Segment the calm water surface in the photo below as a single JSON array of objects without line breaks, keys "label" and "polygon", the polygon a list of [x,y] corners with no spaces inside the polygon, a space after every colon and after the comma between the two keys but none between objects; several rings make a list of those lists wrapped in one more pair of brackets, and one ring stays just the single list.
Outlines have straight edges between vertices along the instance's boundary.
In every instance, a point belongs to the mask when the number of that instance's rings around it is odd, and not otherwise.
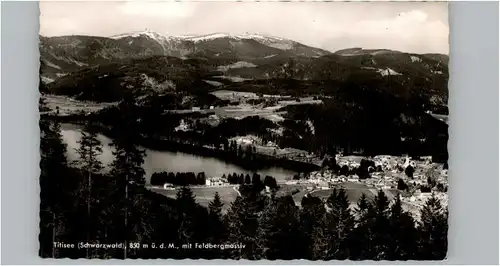
[{"label": "calm water surface", "polygon": [[[220,159],[189,154],[180,152],[160,151],[150,149],[146,149],[146,154],[145,161],[143,166],[146,172],[146,177],[148,184],[152,173],[165,171],[174,172],[195,172],[193,173],[204,172],[209,177],[219,176],[230,173],[253,173],[234,164],[225,162]],[[77,142],[81,137],[81,127],[77,125],[63,124],[62,129],[63,139],[68,146],[68,151],[67,156],[69,161],[77,160],[79,157],[75,150],[79,147]],[[111,139],[99,133],[98,138],[103,145],[103,152],[99,157],[102,162],[106,167],[114,160],[112,153],[114,147],[110,147]],[[261,176],[270,175],[274,177],[279,181],[283,181],[286,177],[293,176],[296,172],[279,167],[270,167],[272,168],[262,169],[257,171]]]}]

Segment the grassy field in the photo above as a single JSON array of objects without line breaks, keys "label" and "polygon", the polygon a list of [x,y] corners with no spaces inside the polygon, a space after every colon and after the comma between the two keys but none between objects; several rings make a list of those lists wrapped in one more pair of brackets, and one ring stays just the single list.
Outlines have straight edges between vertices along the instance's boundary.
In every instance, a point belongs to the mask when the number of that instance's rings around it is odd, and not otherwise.
[{"label": "grassy field", "polygon": [[45,100],[47,106],[51,111],[55,111],[58,106],[60,115],[65,115],[74,114],[80,112],[84,112],[86,113],[91,112],[95,112],[107,107],[112,106],[118,103],[101,103],[81,101],[71,99],[70,97],[57,95],[42,95],[41,97]]},{"label": "grassy field", "polygon": [[[191,188],[195,196],[195,200],[202,206],[208,207],[209,202],[213,200],[215,192],[218,192],[221,197],[223,204],[224,202],[223,211],[226,212],[229,208],[231,203],[235,200],[239,193],[234,188],[234,186],[228,186],[226,187],[193,187]],[[347,182],[341,185],[347,190],[348,199],[352,205],[356,204],[363,193],[370,199],[374,198],[378,190],[369,187],[363,184]],[[296,205],[300,206],[303,197],[309,193],[305,184],[280,184],[280,189],[277,196],[282,196],[292,194],[292,196]],[[166,190],[162,188],[149,187],[150,190],[157,193],[172,198],[176,197],[177,190]],[[325,199],[332,194],[333,189],[326,189],[324,190],[318,190],[311,192],[311,195]],[[392,189],[390,190],[384,190],[389,200],[393,200],[395,195],[397,195],[397,190]]]},{"label": "grassy field", "polygon": [[[209,202],[213,200],[215,192],[218,192],[224,204],[223,209],[225,212],[230,207],[230,203],[234,201],[238,195],[237,191],[236,191],[232,185],[227,187],[192,187],[193,194],[195,195],[195,199],[199,204],[203,206],[208,207]],[[150,187],[149,189],[154,192],[158,193],[171,198],[175,198],[176,196],[177,190],[166,190],[162,188],[158,188]]]},{"label": "grassy field", "polygon": [[212,92],[211,94],[223,100],[237,101],[240,104],[233,106],[216,107],[212,109],[203,109],[198,111],[186,110],[169,110],[169,112],[180,113],[188,113],[195,112],[205,114],[212,113],[221,118],[243,118],[249,116],[259,116],[275,122],[279,122],[284,120],[283,115],[287,112],[278,112],[278,109],[288,105],[309,104],[321,104],[322,100],[314,100],[313,97],[302,97],[300,102],[293,100],[288,100],[289,97],[285,97],[276,95],[268,95],[263,98],[273,98],[278,97],[282,99],[282,100],[276,102],[275,106],[268,106],[266,107],[262,104],[253,105],[245,102],[252,99],[257,99],[261,98],[255,93],[249,92],[240,92],[234,91],[221,90]]},{"label": "grassy field", "polygon": [[[368,199],[373,199],[378,192],[378,190],[374,188],[371,188],[363,184],[357,183],[348,182],[341,184],[347,191],[348,199],[351,203],[356,203],[364,192]],[[334,189],[327,189],[325,190],[320,190],[312,192],[311,195],[316,196],[322,198],[326,198],[331,195]],[[397,189],[384,190],[384,191],[389,200],[393,200],[398,191]]]},{"label": "grassy field", "polygon": [[[234,186],[229,186],[227,187],[191,187],[192,191],[195,196],[195,200],[202,206],[208,207],[209,202],[213,200],[215,192],[218,192],[224,204],[223,209],[225,212],[229,208],[231,203],[235,200],[239,193],[234,189]],[[307,193],[306,185],[300,184],[292,185],[280,184],[280,189],[277,196],[283,196],[289,194],[296,193],[292,195],[297,205],[300,205],[303,196]],[[153,187],[149,187],[150,190],[159,194],[172,198],[176,197],[177,190],[174,189],[170,190],[166,190],[162,188]]]}]

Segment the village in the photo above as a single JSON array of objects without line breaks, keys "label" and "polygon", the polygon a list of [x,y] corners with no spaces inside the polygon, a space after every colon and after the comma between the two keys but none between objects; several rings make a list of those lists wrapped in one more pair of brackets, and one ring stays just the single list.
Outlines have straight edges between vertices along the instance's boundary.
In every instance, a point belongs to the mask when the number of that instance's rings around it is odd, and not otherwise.
[{"label": "village", "polygon": [[[448,171],[443,164],[433,163],[431,157],[422,157],[417,160],[406,156],[394,156],[382,155],[369,158],[360,156],[343,156],[339,154],[335,158],[339,168],[349,169],[349,173],[345,174],[325,167],[320,170],[288,177],[284,180],[277,180],[282,195],[288,193],[292,195],[297,205],[299,206],[303,196],[312,195],[325,199],[332,193],[333,189],[343,187],[347,193],[353,209],[362,193],[372,200],[379,190],[383,191],[391,202],[399,195],[403,204],[403,208],[411,213],[418,219],[421,208],[432,194],[440,200],[443,206],[447,206],[448,200],[447,192],[448,184]],[[229,183],[227,176],[221,176],[207,177],[204,185],[196,185],[192,187],[202,202],[208,202],[206,191],[219,192],[226,203],[232,202],[239,193],[238,189],[239,185]],[[361,178],[353,172],[360,167],[362,160],[374,161],[375,167],[370,166],[368,170],[370,178]],[[169,194],[174,195],[175,187],[170,184],[165,184],[162,189],[173,191]],[[266,186],[264,192],[269,194],[271,189]],[[413,169],[411,172],[405,169]]]},{"label": "village", "polygon": [[[433,195],[439,199],[445,207],[448,203],[448,171],[443,164],[433,163],[431,157],[422,157],[417,160],[413,160],[406,156],[376,156],[372,158],[366,158],[359,156],[344,156],[338,155],[336,159],[338,166],[353,169],[360,167],[361,160],[366,159],[374,161],[376,170],[369,166],[370,178],[361,178],[355,174],[350,174],[346,175],[336,174],[329,170],[322,170],[314,172],[308,174],[308,178],[296,180],[289,180],[284,183],[288,185],[297,184],[306,184],[309,191],[328,191],[334,188],[343,187],[350,193],[350,190],[358,190],[353,195],[359,195],[360,191],[370,198],[376,195],[379,190],[383,190],[388,198],[392,200],[399,195],[405,209],[418,217],[419,211],[429,197]],[[326,196],[330,193],[315,193]],[[413,169],[411,174],[405,169]],[[350,203],[354,205],[355,201]],[[357,197],[352,198],[354,201]]]}]

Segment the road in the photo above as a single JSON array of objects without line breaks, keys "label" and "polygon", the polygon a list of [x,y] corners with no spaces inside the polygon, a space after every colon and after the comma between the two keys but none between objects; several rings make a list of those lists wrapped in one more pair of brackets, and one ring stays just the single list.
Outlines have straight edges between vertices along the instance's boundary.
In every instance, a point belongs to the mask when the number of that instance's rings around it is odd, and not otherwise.
[{"label": "road", "polygon": [[237,188],[235,187],[237,186],[233,186],[233,190],[237,192],[238,196],[241,196],[241,194]]}]

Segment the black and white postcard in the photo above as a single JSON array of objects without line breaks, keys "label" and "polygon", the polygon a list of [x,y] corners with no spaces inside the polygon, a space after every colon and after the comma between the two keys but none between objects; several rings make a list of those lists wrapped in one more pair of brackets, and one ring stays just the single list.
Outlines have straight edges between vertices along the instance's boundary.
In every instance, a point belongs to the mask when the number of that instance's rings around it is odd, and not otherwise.
[{"label": "black and white postcard", "polygon": [[40,5],[40,170],[40,201],[39,256],[46,258],[101,259],[354,260],[442,260],[446,258],[448,243],[448,49],[448,8],[446,2],[266,2],[82,1],[78,2],[42,1]]}]

